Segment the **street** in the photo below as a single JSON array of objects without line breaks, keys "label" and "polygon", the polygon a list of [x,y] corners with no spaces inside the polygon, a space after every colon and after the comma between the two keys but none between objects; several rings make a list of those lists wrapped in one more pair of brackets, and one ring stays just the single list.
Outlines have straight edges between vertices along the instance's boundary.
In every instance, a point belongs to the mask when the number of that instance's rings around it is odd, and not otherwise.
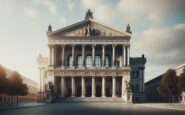
[{"label": "street", "polygon": [[30,107],[26,108],[14,109],[10,110],[0,111],[0,115],[176,115],[184,115],[185,113],[185,111],[168,109],[165,109],[143,106],[139,104],[134,105],[136,104],[117,103],[51,103],[53,104],[49,104],[41,106]]}]

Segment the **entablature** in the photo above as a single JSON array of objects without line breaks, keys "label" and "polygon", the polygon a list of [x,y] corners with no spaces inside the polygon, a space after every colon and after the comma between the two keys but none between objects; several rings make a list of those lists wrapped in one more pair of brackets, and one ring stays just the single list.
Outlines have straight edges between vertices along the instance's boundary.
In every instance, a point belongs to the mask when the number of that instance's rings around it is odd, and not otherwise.
[{"label": "entablature", "polygon": [[91,38],[83,39],[85,38],[80,39],[82,38],[76,39],[77,38],[63,39],[48,39],[48,45],[55,45],[59,44],[57,45],[64,44],[106,44],[104,45],[109,44],[117,44],[124,45],[122,44],[126,45],[129,45],[130,44],[130,40],[129,42],[130,39],[124,39],[117,37],[115,39],[110,37],[106,38],[101,38],[99,39],[95,38]]},{"label": "entablature", "polygon": [[52,71],[54,72],[54,76],[84,76],[84,77],[88,76],[86,77],[91,76],[122,76],[128,72],[130,72],[130,67],[128,66],[129,67],[119,68],[120,69],[116,68],[103,69],[99,68],[101,69],[74,69],[70,68],[62,69],[63,68],[48,69],[48,71]]}]

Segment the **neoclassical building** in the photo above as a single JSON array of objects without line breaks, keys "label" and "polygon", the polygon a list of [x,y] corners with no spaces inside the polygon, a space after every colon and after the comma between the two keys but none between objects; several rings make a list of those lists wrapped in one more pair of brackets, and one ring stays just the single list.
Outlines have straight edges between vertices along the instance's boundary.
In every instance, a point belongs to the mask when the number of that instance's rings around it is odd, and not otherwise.
[{"label": "neoclassical building", "polygon": [[[143,73],[139,78],[139,82],[132,84],[131,82],[132,66],[135,72],[139,67],[135,61],[135,58],[130,58],[130,42],[132,33],[128,24],[126,31],[121,31],[108,26],[107,25],[94,20],[92,12],[88,10],[85,15],[85,19],[81,21],[58,30],[53,31],[51,26],[49,24],[47,33],[48,41],[49,55],[48,59],[40,56],[37,60],[39,64],[40,69],[41,81],[41,91],[45,92],[48,94],[54,94],[55,98],[61,98],[65,97],[74,98],[78,97],[83,98],[92,98],[96,99],[100,97],[103,98],[119,98],[125,102],[132,102],[132,87],[136,84],[140,85],[137,90],[143,92],[145,91],[138,89],[140,88],[145,89],[143,88],[144,80],[144,69],[141,69]],[[145,60],[141,63],[143,68],[147,59],[143,56],[139,60]],[[49,99],[48,95],[47,95],[47,99]]]}]

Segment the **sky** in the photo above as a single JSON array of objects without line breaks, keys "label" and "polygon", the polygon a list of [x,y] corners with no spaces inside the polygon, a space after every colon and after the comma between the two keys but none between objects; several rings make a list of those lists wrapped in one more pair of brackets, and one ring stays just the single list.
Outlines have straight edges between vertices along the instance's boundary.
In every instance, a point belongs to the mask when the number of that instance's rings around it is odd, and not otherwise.
[{"label": "sky", "polygon": [[145,71],[145,82],[165,72],[167,69],[175,67],[185,63],[185,0],[114,0],[0,0],[0,64],[10,69],[15,70],[27,77],[38,82],[39,80],[39,72],[36,59],[40,53],[44,56],[49,56],[48,51],[46,31],[49,24],[51,24],[54,30],[59,29],[71,24],[84,20],[86,9],[91,9],[93,13],[94,19],[118,29],[125,31],[127,24],[130,24],[132,32],[131,45],[131,57],[137,57],[143,54],[146,56],[147,60]]}]

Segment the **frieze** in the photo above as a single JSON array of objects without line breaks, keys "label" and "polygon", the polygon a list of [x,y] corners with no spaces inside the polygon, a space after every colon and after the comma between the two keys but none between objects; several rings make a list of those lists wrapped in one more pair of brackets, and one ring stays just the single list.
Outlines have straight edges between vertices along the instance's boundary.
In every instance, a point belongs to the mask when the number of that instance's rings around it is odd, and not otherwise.
[{"label": "frieze", "polygon": [[105,71],[97,70],[54,70],[54,75],[57,76],[122,76],[126,73],[125,72],[124,70],[120,71],[122,70],[110,70],[112,71],[108,70],[103,70]]}]

